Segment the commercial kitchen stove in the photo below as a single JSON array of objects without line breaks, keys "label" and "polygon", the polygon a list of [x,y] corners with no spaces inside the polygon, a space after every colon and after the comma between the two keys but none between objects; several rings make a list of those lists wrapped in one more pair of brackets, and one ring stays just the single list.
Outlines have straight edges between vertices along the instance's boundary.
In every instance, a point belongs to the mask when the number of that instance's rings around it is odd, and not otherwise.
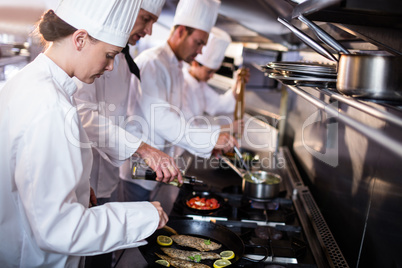
[{"label": "commercial kitchen stove", "polygon": [[[349,267],[318,208],[308,188],[303,183],[287,148],[280,148],[279,153],[273,159],[274,153],[259,153],[261,159],[271,158],[268,162],[273,164],[267,167],[266,164],[262,169],[278,173],[282,178],[280,193],[276,198],[264,200],[255,200],[245,197],[242,193],[241,185],[242,179],[230,169],[215,165],[196,158],[186,174],[195,176],[205,182],[205,186],[187,185],[182,187],[177,197],[170,215],[170,219],[181,219],[190,218],[197,221],[211,221],[225,226],[238,235],[243,241],[246,246],[245,257],[257,260],[262,259],[268,251],[268,257],[261,263],[253,263],[245,259],[241,259],[231,266],[238,267]],[[220,196],[225,201],[218,210],[211,212],[202,211],[198,212],[187,207],[184,200],[192,191],[199,192],[209,192]],[[246,245],[257,245],[262,246],[266,249],[249,247]]]}]

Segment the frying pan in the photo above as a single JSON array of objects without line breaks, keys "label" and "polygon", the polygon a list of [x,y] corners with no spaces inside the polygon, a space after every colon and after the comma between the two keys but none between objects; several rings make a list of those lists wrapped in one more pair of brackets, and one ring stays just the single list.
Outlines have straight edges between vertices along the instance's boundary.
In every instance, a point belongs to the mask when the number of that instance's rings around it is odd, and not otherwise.
[{"label": "frying pan", "polygon": [[402,101],[402,77],[399,72],[402,67],[402,55],[395,56],[387,54],[383,52],[375,53],[372,51],[364,53],[351,53],[338,42],[318,26],[300,14],[299,20],[308,25],[318,37],[321,40],[327,45],[335,50],[339,53],[339,60],[319,44],[284,19],[278,17],[278,21],[290,29],[293,33],[314,50],[330,60],[338,63],[337,74],[337,90],[345,95],[349,95],[354,97],[369,98],[381,100],[393,100]]},{"label": "frying pan", "polygon": [[[254,260],[243,256],[245,251],[245,245],[239,236],[224,226],[210,222],[187,220],[169,220],[169,226],[176,230],[181,234],[186,235],[192,235],[198,237],[204,238],[223,245],[221,248],[212,252],[220,253],[225,250],[231,250],[235,253],[235,257],[230,260],[232,264],[235,263],[241,259],[244,259],[253,262],[259,262],[263,261],[268,257],[269,253],[267,248],[263,247],[266,251],[266,254],[264,258],[260,260]],[[148,238],[147,237],[148,244],[138,248],[150,267],[162,267],[154,263],[160,258],[156,256],[155,252],[159,254],[165,255],[156,241],[158,235],[165,235],[169,236],[172,234],[161,228]],[[173,243],[171,247],[185,250],[197,251],[194,249],[180,246],[174,243]],[[212,268],[214,260],[203,260],[201,263],[208,265]],[[260,246],[255,246],[247,245],[247,247],[262,247]]]},{"label": "frying pan", "polygon": [[[208,214],[212,212],[214,212],[222,208],[224,204],[225,201],[224,200],[221,196],[214,194],[210,192],[205,192],[207,191],[200,192],[194,191],[186,196],[183,200],[184,206],[190,210],[196,213],[201,214]],[[205,197],[206,198],[210,199],[211,198],[215,198],[218,202],[220,206],[219,207],[219,208],[214,209],[204,210],[192,208],[187,205],[187,201],[194,197],[198,196],[201,198]]]}]

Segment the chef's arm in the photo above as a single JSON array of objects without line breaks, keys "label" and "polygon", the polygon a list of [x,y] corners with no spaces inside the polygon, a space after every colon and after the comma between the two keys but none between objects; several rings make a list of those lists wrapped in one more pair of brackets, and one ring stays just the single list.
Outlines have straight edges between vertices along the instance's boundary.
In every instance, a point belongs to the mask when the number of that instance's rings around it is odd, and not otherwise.
[{"label": "chef's arm", "polygon": [[139,147],[136,152],[145,162],[149,167],[155,171],[157,176],[156,180],[161,181],[167,183],[174,180],[177,176],[179,183],[183,183],[182,175],[173,158],[159,150],[143,142]]},{"label": "chef's arm", "polygon": [[[79,89],[74,96],[74,98],[77,104],[77,109],[80,119],[90,141],[94,143],[96,149],[98,150],[102,157],[106,159],[114,165],[119,166],[133,154],[134,154],[142,142],[141,135],[132,131],[128,132],[125,130],[125,126],[131,123],[126,120],[123,122],[115,122],[103,115],[104,113],[103,109],[107,109],[109,107],[103,107],[106,105],[98,100],[96,83],[92,84],[84,84],[85,90]],[[120,117],[115,116],[113,120],[117,121]]]},{"label": "chef's arm", "polygon": [[165,141],[169,142],[170,144],[179,146],[185,149],[191,153],[200,157],[206,158],[210,157],[212,150],[217,142],[220,131],[220,126],[212,125],[200,127],[186,122],[185,117],[181,110],[160,98],[151,96],[145,90],[138,103],[142,110],[145,118],[149,125],[150,137],[155,133],[163,139],[163,144],[159,144],[160,141],[153,141],[155,145],[161,148],[165,146]]}]

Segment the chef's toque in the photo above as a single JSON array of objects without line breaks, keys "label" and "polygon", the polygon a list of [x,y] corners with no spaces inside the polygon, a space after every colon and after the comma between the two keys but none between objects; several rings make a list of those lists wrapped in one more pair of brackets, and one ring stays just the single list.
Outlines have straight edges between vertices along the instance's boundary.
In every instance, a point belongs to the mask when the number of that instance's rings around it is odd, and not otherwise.
[{"label": "chef's toque", "polygon": [[218,69],[221,65],[224,58],[225,52],[228,46],[231,42],[230,36],[224,31],[216,27],[213,27],[209,36],[209,38],[206,46],[204,46],[202,50],[202,54],[198,54],[195,59],[198,62],[207,67],[211,69]]},{"label": "chef's toque", "polygon": [[190,27],[204,31],[209,33],[211,29],[215,24],[217,18],[220,1],[216,0],[180,0],[177,7],[174,19],[174,25],[181,25]]},{"label": "chef's toque", "polygon": [[153,14],[158,17],[160,16],[161,12],[166,0],[143,0],[141,6],[141,8]]},{"label": "chef's toque", "polygon": [[140,8],[141,0],[62,0],[59,5],[55,13],[63,20],[77,29],[84,29],[94,38],[113,45],[121,47],[125,47],[129,38],[130,33],[132,30]]}]

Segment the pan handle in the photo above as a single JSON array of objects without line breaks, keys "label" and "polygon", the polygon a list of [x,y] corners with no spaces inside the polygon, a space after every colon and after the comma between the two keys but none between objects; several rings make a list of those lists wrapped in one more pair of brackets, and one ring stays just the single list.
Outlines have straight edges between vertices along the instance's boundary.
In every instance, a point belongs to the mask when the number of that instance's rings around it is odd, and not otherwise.
[{"label": "pan handle", "polygon": [[350,54],[350,52],[341,44],[326,32],[313,22],[308,19],[302,15],[298,15],[298,19],[307,25],[316,35],[320,40],[338,52],[341,52],[345,54]]},{"label": "pan handle", "polygon": [[262,259],[258,260],[253,259],[243,256],[242,259],[248,260],[248,261],[257,263],[265,261],[268,257],[270,252],[269,251],[267,247],[259,245],[244,245],[247,247],[260,248],[264,248],[265,252],[265,256]]},{"label": "pan handle", "polygon": [[312,39],[307,35],[302,32],[287,21],[285,19],[278,17],[278,19],[277,20],[289,29],[300,39],[306,44],[318,53],[328,59],[332,61],[336,62],[338,61],[336,57],[329,52],[329,51]]},{"label": "pan handle", "polygon": [[227,157],[221,155],[217,156],[223,161],[231,168],[242,178],[243,178],[244,174],[245,173],[243,173],[232,163],[231,162]]}]

